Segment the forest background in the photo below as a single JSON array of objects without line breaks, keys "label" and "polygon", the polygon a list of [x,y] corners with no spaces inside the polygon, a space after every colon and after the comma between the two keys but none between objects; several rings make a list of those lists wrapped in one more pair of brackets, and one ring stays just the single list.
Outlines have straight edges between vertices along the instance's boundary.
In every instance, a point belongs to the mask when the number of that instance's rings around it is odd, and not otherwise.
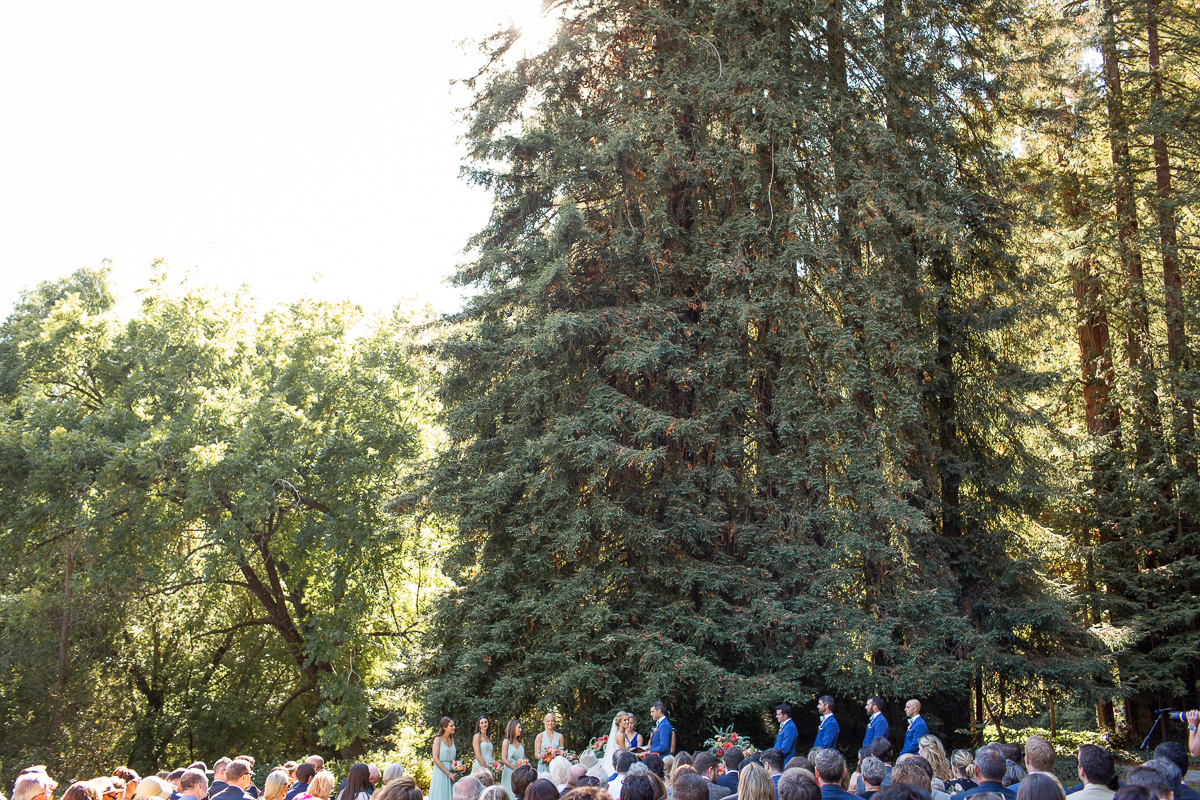
[{"label": "forest background", "polygon": [[1136,747],[1160,708],[1200,706],[1195,330],[1200,9],[1193,0],[1078,3],[720,0],[558,2],[559,37],[538,55],[512,58],[513,30],[484,42],[468,115],[469,178],[494,192],[494,211],[455,280],[474,291],[460,313],[437,319],[405,309],[367,321],[353,305],[313,301],[259,310],[245,293],[190,287],[163,270],[122,317],[102,268],[30,288],[0,330],[0,776],[40,762],[69,777],[127,763],[143,771],[248,751],[264,762],[307,754],[397,756],[419,773],[436,717],[536,720],[555,709],[571,746],[605,732],[613,712],[664,700],[687,749],[729,723],[758,744],[773,738],[773,704],[839,698],[845,748],[866,723],[855,708],[869,693],[886,697],[895,736],[904,698],[920,696],[932,731],[957,746],[1040,724],[1061,738],[1091,730],[1117,747]]}]

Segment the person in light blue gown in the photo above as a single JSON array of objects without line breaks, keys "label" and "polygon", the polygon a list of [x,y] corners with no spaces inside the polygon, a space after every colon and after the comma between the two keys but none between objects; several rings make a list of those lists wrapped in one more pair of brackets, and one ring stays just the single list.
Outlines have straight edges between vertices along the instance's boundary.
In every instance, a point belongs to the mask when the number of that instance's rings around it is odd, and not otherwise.
[{"label": "person in light blue gown", "polygon": [[476,729],[472,738],[472,744],[476,766],[482,765],[491,770],[494,759],[494,746],[489,733],[490,725],[489,719],[485,716],[480,716],[477,721]]},{"label": "person in light blue gown", "polygon": [[440,722],[438,735],[434,738],[432,746],[432,772],[428,800],[452,800],[453,792],[452,787],[457,775],[451,768],[456,758],[456,749],[453,739],[455,723],[450,717],[443,717]]},{"label": "person in light blue gown", "polygon": [[525,760],[525,752],[523,743],[521,722],[514,719],[508,722],[501,750],[501,761],[503,768],[501,785],[512,794],[512,773],[517,767],[520,761]]}]

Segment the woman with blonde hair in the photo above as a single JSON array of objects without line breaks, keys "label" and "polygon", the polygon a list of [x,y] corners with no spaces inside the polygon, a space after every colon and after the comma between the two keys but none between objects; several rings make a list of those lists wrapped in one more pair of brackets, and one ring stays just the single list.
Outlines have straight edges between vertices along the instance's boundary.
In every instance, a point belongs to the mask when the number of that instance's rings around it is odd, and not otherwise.
[{"label": "woman with blonde hair", "polygon": [[549,712],[543,717],[544,730],[535,737],[534,747],[537,758],[537,766],[539,775],[548,775],[549,771],[548,764],[543,759],[544,752],[552,747],[562,751],[564,747],[564,740],[562,734],[555,731],[556,717],[553,712]]},{"label": "woman with blonde hair", "polygon": [[277,768],[270,773],[266,780],[262,794],[262,800],[282,800],[285,796],[288,789],[289,779],[286,770],[281,768]]},{"label": "woman with blonde hair", "polygon": [[333,774],[327,770],[323,769],[315,775],[309,783],[306,794],[311,797],[320,800],[329,800],[335,785],[335,778]]},{"label": "woman with blonde hair", "polygon": [[919,739],[919,749],[918,754],[926,759],[933,768],[934,788],[945,790],[944,782],[952,779],[953,775],[942,743],[939,738],[931,734],[927,734]]},{"label": "woman with blonde hair", "polygon": [[963,792],[978,786],[970,777],[973,773],[972,768],[974,766],[973,755],[970,750],[960,749],[954,751],[950,759],[950,764],[953,775],[952,779],[946,782],[945,790],[952,794]]},{"label": "woman with blonde hair", "polygon": [[775,800],[775,786],[766,769],[758,764],[752,763],[739,770],[737,800]]}]

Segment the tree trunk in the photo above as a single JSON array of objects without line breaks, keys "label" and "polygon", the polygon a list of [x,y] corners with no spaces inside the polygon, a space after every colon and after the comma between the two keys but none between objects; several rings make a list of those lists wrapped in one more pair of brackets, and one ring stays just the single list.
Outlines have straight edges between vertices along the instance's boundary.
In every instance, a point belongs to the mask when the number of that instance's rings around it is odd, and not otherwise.
[{"label": "tree trunk", "polygon": [[69,677],[69,647],[73,621],[72,602],[73,595],[72,578],[74,567],[74,541],[70,535],[64,539],[63,549],[64,563],[64,597],[59,639],[59,649],[57,683],[53,706],[51,726],[51,737],[56,736],[60,728],[62,708],[65,701],[67,684]]},{"label": "tree trunk", "polygon": [[[1163,78],[1161,69],[1158,24],[1158,0],[1147,0],[1147,37],[1151,95],[1151,122],[1154,129],[1153,142],[1157,197],[1157,212],[1163,271],[1166,317],[1167,348],[1176,396],[1181,396],[1183,440],[1176,449],[1180,454],[1180,467],[1185,480],[1196,475],[1196,460],[1192,450],[1195,437],[1194,403],[1188,392],[1180,390],[1179,375],[1186,373],[1192,365],[1186,337],[1182,278],[1180,267],[1169,148],[1160,126],[1163,107]],[[1179,521],[1180,533],[1191,527],[1182,516]]]},{"label": "tree trunk", "polygon": [[1134,380],[1137,417],[1133,422],[1137,436],[1136,455],[1138,464],[1146,464],[1151,459],[1150,444],[1152,432],[1158,428],[1158,406],[1157,395],[1149,384],[1154,365],[1147,348],[1149,340],[1149,313],[1144,284],[1142,255],[1138,241],[1138,221],[1133,167],[1130,152],[1131,133],[1123,96],[1120,55],[1118,51],[1115,14],[1111,0],[1103,0],[1105,16],[1101,44],[1104,67],[1117,232],[1118,252],[1125,279],[1124,287],[1128,318],[1126,350],[1127,358]]}]

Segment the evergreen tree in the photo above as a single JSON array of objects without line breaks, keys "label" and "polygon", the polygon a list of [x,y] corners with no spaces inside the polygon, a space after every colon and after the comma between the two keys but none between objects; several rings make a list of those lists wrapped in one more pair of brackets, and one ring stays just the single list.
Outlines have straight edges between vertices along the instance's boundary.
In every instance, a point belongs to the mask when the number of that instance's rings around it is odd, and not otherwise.
[{"label": "evergreen tree", "polygon": [[938,696],[932,711],[951,731],[963,722],[981,663],[1011,682],[1086,683],[1091,651],[1064,598],[1042,581],[1021,529],[1051,488],[1027,437],[1038,416],[1029,399],[1053,379],[1029,370],[1021,335],[1041,313],[1026,302],[1030,277],[1012,251],[1011,165],[995,135],[1007,89],[1003,47],[1020,14],[1011,3],[610,0],[560,3],[560,36],[543,54],[505,64],[513,33],[494,38],[471,112],[472,177],[495,193],[495,209],[458,281],[479,289],[437,345],[448,366],[442,393],[450,442],[426,481],[431,508],[456,520],[459,534],[446,567],[457,588],[438,605],[426,699],[429,716],[557,708],[581,726],[566,733],[582,742],[618,707],[639,708],[661,696],[692,733],[717,716],[752,715],[779,700],[821,693]]}]

